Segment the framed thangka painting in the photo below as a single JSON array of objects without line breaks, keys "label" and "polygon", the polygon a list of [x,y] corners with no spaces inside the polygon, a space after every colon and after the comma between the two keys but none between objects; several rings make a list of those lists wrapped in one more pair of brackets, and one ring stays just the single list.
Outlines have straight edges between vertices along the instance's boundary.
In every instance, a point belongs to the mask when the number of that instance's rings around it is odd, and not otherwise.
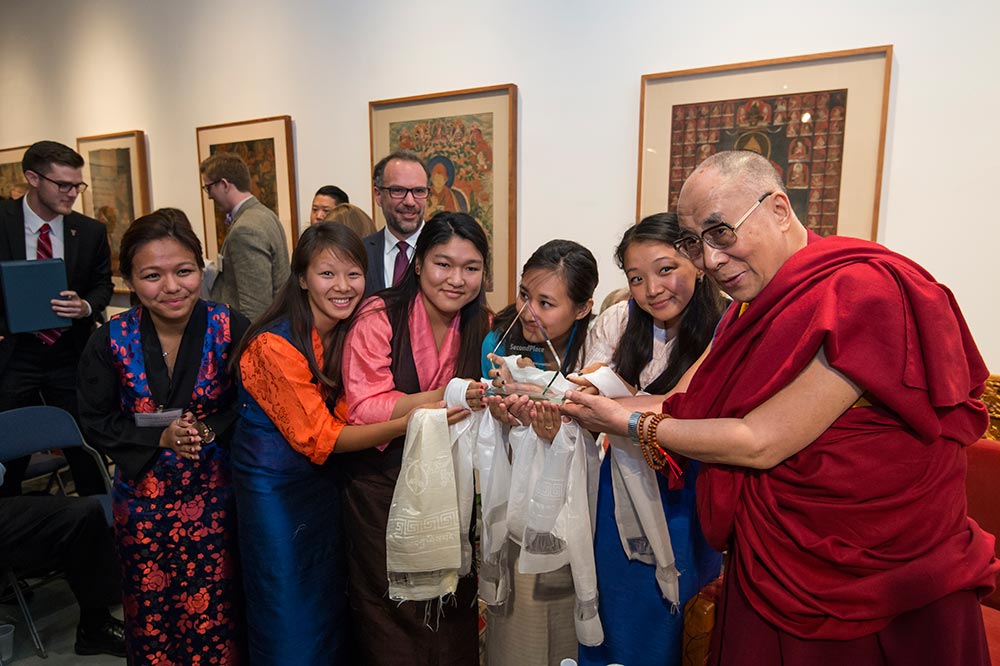
[{"label": "framed thangka painting", "polygon": [[[516,85],[504,85],[369,102],[372,166],[387,154],[397,150],[409,150],[420,156],[428,167],[430,191],[427,202],[426,219],[441,211],[467,212],[482,225],[490,242],[491,269],[486,278],[487,301],[495,311],[505,307],[513,298],[516,275]],[[379,229],[385,225],[381,210],[375,205],[373,191],[372,198],[373,217]]]},{"label": "framed thangka painting", "polygon": [[112,257],[112,272],[116,293],[129,293],[119,270],[119,249],[122,236],[132,221],[150,212],[150,199],[146,148],[144,132],[136,130],[126,132],[77,138],[77,151],[84,157],[83,180],[90,185],[81,196],[84,214],[97,219],[106,226]]},{"label": "framed thangka painting", "polygon": [[16,199],[27,193],[28,186],[22,170],[22,160],[25,152],[31,146],[21,146],[13,148],[0,149],[0,197]]},{"label": "framed thangka painting", "polygon": [[[211,155],[221,152],[234,153],[246,163],[250,174],[250,193],[279,217],[290,253],[294,248],[298,237],[295,169],[293,151],[291,117],[281,116],[201,127],[196,129],[199,164]],[[208,196],[202,191],[203,216],[205,225],[205,251],[208,258],[213,259],[217,256],[228,231],[226,220],[227,211],[220,211]],[[198,185],[201,181],[199,170]]]},{"label": "framed thangka painting", "polygon": [[803,224],[821,235],[843,235],[876,240],[891,66],[892,46],[869,48],[648,75],[642,77],[637,214],[639,218],[666,210],[675,211],[681,186],[698,164],[719,151],[747,149],[767,156],[785,184],[792,207]]}]

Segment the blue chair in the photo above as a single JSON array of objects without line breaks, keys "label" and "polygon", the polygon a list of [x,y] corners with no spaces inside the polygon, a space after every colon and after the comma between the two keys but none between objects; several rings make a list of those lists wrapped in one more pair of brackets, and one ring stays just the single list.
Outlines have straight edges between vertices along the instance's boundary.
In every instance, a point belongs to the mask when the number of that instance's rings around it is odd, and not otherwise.
[{"label": "blue chair", "polygon": [[[95,497],[102,503],[109,526],[113,524],[111,494],[111,482],[102,455],[87,445],[73,417],[63,409],[51,406],[31,406],[0,412],[0,462],[5,462],[47,450],[80,447],[95,459],[104,479],[106,493]],[[13,569],[7,569],[5,577],[9,582],[26,621],[37,653],[42,659],[47,656],[17,576]]]}]

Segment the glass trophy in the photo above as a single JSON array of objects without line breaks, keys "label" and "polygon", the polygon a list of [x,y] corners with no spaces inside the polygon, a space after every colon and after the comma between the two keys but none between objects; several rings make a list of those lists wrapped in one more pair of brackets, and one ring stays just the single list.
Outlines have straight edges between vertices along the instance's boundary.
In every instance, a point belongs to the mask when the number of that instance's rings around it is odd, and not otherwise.
[{"label": "glass trophy", "polygon": [[[488,356],[494,370],[492,386],[486,390],[486,394],[492,396],[526,395],[532,399],[559,403],[563,402],[562,392],[553,389],[553,384],[560,375],[562,361],[546,331],[526,301],[497,344],[492,353]],[[540,344],[529,342],[515,342],[510,339],[510,334],[526,309],[544,338],[544,342]],[[502,358],[496,355],[502,347],[505,351],[506,357]],[[554,360],[545,358],[548,351]]]}]

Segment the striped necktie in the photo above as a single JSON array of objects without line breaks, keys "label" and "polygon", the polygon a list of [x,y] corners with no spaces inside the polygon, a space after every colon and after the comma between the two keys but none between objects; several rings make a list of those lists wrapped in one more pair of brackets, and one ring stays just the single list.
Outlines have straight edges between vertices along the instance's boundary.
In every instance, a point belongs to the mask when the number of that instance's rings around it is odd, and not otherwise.
[{"label": "striped necktie", "polygon": [[[40,229],[37,244],[36,259],[50,259],[53,257],[51,237],[51,228],[49,224],[45,222]],[[59,339],[63,332],[59,329],[48,329],[35,332],[35,334],[44,344],[52,346]]]}]

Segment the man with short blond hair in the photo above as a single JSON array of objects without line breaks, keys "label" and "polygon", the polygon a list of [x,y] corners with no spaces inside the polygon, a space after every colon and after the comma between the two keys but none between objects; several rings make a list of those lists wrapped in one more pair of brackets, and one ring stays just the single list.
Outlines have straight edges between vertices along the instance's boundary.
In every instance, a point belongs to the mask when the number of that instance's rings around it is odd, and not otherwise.
[{"label": "man with short blond hair", "polygon": [[202,162],[200,168],[204,191],[219,209],[226,212],[229,229],[216,261],[219,273],[211,289],[212,299],[232,306],[252,320],[260,316],[272,302],[274,297],[287,280],[290,273],[288,248],[285,233],[277,216],[250,193],[250,175],[246,165],[239,156],[229,153],[216,153]]}]

